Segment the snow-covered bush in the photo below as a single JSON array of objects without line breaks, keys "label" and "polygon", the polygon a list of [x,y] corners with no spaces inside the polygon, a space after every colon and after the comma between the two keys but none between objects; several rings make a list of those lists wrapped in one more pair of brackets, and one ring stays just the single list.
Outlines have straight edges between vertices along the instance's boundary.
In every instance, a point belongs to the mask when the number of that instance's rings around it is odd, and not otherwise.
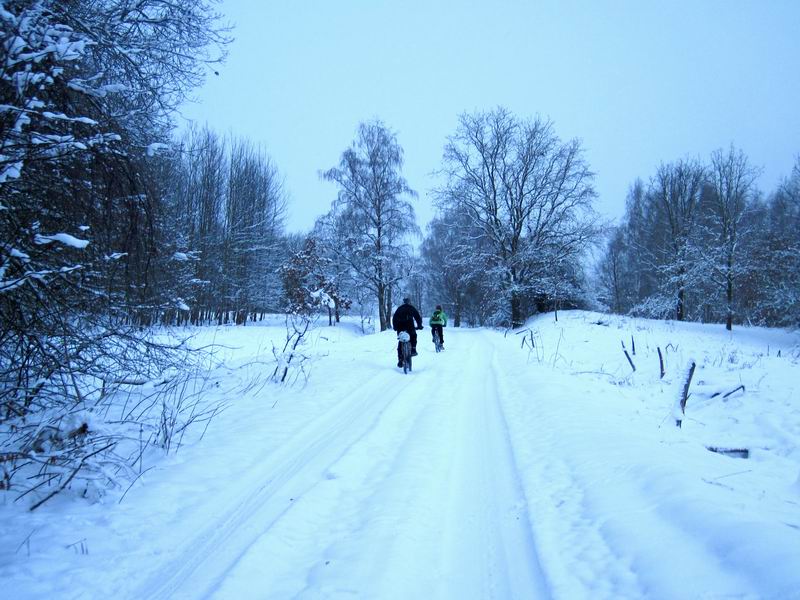
[{"label": "snow-covered bush", "polygon": [[154,140],[169,136],[171,111],[202,78],[210,47],[224,43],[205,0],[141,1],[133,11],[128,3],[112,0],[0,2],[0,324],[0,471],[3,489],[30,500],[33,508],[69,487],[86,494],[123,479],[132,466],[124,442],[147,432],[150,416],[138,421],[115,414],[116,401],[127,388],[145,385],[171,368],[191,366],[191,353],[185,347],[170,345],[132,323],[151,303],[153,248],[158,244],[154,231],[157,157],[149,156]]}]

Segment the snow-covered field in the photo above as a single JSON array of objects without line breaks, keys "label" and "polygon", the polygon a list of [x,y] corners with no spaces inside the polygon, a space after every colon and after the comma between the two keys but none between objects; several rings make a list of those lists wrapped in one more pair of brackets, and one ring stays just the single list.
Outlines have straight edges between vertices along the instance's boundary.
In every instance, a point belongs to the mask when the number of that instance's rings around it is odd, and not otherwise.
[{"label": "snow-covered field", "polygon": [[[213,395],[230,403],[201,440],[185,446],[145,474],[125,495],[108,495],[95,504],[60,496],[32,513],[6,496],[0,510],[0,578],[7,598],[672,598],[800,598],[800,336],[780,331],[738,328],[730,335],[722,327],[646,321],[575,311],[533,318],[521,334],[479,329],[445,329],[445,353],[436,355],[425,329],[412,373],[406,376],[395,366],[393,333],[362,336],[354,323],[316,330],[309,382],[285,388],[268,383],[271,341],[285,334],[281,326],[211,328],[201,331],[197,341],[223,343],[226,365],[212,371]],[[682,428],[675,427],[675,406],[691,359],[697,363]],[[710,452],[710,447],[748,449],[747,459]],[[665,358],[666,375],[660,379],[657,347]],[[634,373],[623,353],[623,341],[637,369]]]}]

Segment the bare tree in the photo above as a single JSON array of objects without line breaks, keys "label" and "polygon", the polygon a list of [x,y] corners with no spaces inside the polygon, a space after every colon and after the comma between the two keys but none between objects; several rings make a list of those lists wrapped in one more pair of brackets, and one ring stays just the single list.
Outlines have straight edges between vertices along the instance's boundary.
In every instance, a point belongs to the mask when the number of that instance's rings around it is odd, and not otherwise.
[{"label": "bare tree", "polygon": [[105,480],[111,472],[124,472],[123,463],[113,456],[128,425],[103,421],[115,396],[178,365],[185,367],[191,362],[183,348],[167,346],[131,322],[132,313],[144,313],[159,299],[152,280],[159,247],[160,187],[155,176],[161,171],[154,143],[168,135],[172,108],[201,80],[215,49],[222,50],[224,40],[206,1],[189,0],[125,2],[76,0],[39,2],[5,2],[0,12],[0,265],[0,451],[4,490],[15,486],[23,494],[41,495],[33,508],[70,486]]},{"label": "bare tree", "polygon": [[665,227],[659,243],[660,265],[664,275],[663,283],[673,294],[676,319],[680,321],[686,317],[686,291],[690,281],[696,276],[699,263],[698,249],[694,244],[695,240],[698,208],[706,176],[706,170],[699,161],[687,159],[670,164],[661,164],[650,183],[649,196]]},{"label": "bare tree", "polygon": [[717,242],[710,251],[712,273],[716,281],[724,289],[726,312],[726,329],[731,331],[734,318],[734,294],[736,282],[739,275],[744,273],[747,267],[740,262],[740,241],[750,204],[756,191],[755,183],[760,174],[761,170],[751,166],[744,152],[731,146],[728,151],[717,150],[712,155],[708,175],[712,190],[710,205],[711,232],[715,235]]},{"label": "bare tree", "polygon": [[597,267],[597,274],[600,285],[603,291],[600,299],[606,303],[613,313],[623,313],[623,298],[625,294],[625,282],[624,273],[626,268],[625,261],[625,241],[623,228],[613,228],[603,255]]},{"label": "bare tree", "polygon": [[576,260],[597,233],[592,212],[592,204],[595,194],[592,184],[593,176],[583,158],[580,144],[576,139],[564,143],[555,135],[551,122],[540,118],[530,121],[519,120],[502,107],[493,111],[461,115],[457,132],[449,138],[445,147],[442,173],[447,183],[437,191],[440,207],[462,212],[481,233],[489,252],[482,257],[481,268],[499,283],[498,295],[504,304],[497,307],[502,320],[516,327],[523,323],[524,302],[537,297],[539,306],[551,295],[553,275],[564,261]]},{"label": "bare tree", "polygon": [[483,288],[480,284],[482,274],[474,260],[476,245],[480,243],[481,235],[463,214],[456,212],[446,212],[434,219],[428,226],[428,234],[423,242],[421,249],[429,294],[436,304],[442,304],[452,317],[454,327],[460,327],[463,319],[472,324],[482,322],[481,308],[485,303],[482,294]]},{"label": "bare tree", "polygon": [[655,317],[724,321],[729,329],[737,322],[770,325],[795,326],[800,322],[800,188],[800,158],[787,179],[764,201],[755,185],[760,169],[752,166],[742,151],[732,147],[712,153],[708,167],[695,160],[684,160],[660,166],[645,192],[638,182],[631,188],[624,218],[608,246],[598,266],[599,281],[603,289],[602,299],[621,313],[631,311]]},{"label": "bare tree", "polygon": [[321,174],[324,179],[339,184],[339,193],[333,207],[333,220],[342,244],[337,251],[359,281],[371,290],[377,302],[381,332],[390,326],[393,288],[409,273],[411,252],[406,242],[409,235],[418,234],[413,207],[405,198],[417,196],[402,175],[403,153],[395,134],[378,119],[359,125],[356,137],[351,147],[342,154],[339,166]]},{"label": "bare tree", "polygon": [[597,265],[596,274],[600,288],[599,299],[615,312],[623,314],[628,312],[641,301],[653,293],[657,286],[656,263],[652,246],[652,229],[651,223],[653,211],[649,210],[645,185],[640,179],[636,179],[629,189],[627,196],[625,214],[619,226],[612,228],[605,248]]},{"label": "bare tree", "polygon": [[754,269],[747,275],[753,318],[756,322],[796,328],[800,326],[800,155],[796,160],[792,173],[779,186],[764,205],[758,207],[758,216],[755,224],[756,232],[747,250],[754,263]]},{"label": "bare tree", "polygon": [[222,294],[221,283],[224,273],[223,261],[224,221],[226,178],[229,169],[226,144],[215,133],[207,129],[190,131],[180,156],[184,160],[182,184],[176,195],[181,206],[188,247],[198,258],[193,264],[192,290],[187,296],[190,301],[192,323],[197,324],[207,321],[216,313],[218,317],[222,318],[224,308],[219,300]]},{"label": "bare tree", "polygon": [[250,316],[265,312],[270,308],[277,309],[279,285],[277,271],[282,257],[278,247],[286,209],[286,200],[281,179],[273,162],[263,153],[242,140],[232,140],[225,203],[224,248],[225,254],[223,270],[227,288],[223,295],[234,312],[236,324],[245,324]]},{"label": "bare tree", "polygon": [[334,302],[333,315],[329,315],[329,325],[332,317],[334,322],[339,324],[341,315],[345,311],[350,310],[354,298],[363,296],[363,290],[361,285],[350,266],[349,258],[342,252],[347,238],[344,229],[334,212],[330,212],[318,218],[310,235],[314,238],[318,249],[323,259],[320,263],[321,269],[320,276],[325,282],[325,289]]}]

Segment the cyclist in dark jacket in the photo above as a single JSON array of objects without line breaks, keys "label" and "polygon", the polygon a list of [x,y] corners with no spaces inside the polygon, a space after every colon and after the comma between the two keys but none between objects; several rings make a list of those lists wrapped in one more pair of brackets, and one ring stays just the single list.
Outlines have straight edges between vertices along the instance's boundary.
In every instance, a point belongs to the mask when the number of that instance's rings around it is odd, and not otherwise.
[{"label": "cyclist in dark jacket", "polygon": [[[403,304],[398,307],[394,313],[392,319],[393,330],[398,333],[404,331],[409,334],[412,351],[412,356],[416,356],[417,337],[416,330],[423,328],[421,315],[411,303],[410,298],[406,297],[403,300]],[[402,349],[401,345],[398,341],[397,353],[398,357],[398,367],[403,367]]]}]

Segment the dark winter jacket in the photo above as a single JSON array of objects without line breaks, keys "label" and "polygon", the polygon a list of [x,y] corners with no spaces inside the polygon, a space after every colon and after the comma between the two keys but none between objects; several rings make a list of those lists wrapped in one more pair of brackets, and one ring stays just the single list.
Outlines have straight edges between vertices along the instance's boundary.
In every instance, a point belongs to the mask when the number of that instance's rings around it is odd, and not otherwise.
[{"label": "dark winter jacket", "polygon": [[415,321],[418,328],[422,328],[422,318],[420,314],[414,306],[410,304],[402,304],[396,310],[392,318],[392,322],[393,330],[398,332],[411,330],[415,329]]}]

